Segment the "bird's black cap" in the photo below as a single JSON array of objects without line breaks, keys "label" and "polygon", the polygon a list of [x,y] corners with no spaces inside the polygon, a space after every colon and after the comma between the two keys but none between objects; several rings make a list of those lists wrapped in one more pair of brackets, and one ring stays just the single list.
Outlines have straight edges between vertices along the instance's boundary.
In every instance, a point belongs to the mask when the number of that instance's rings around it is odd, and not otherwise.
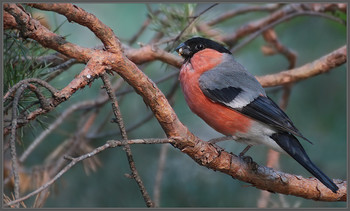
[{"label": "bird's black cap", "polygon": [[200,37],[195,37],[190,39],[189,39],[183,43],[180,44],[175,50],[180,55],[187,60],[191,58],[197,52],[207,48],[213,49],[219,52],[231,54],[231,52],[222,45],[212,40]]}]

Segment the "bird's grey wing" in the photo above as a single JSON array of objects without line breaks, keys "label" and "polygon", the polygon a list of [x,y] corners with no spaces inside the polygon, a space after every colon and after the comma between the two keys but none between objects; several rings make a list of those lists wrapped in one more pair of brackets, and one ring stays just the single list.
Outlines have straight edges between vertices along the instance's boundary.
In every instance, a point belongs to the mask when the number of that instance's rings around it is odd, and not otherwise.
[{"label": "bird's grey wing", "polygon": [[265,91],[255,77],[245,70],[243,66],[234,60],[234,58],[230,55],[224,55],[222,62],[211,70],[205,72],[201,75],[199,79],[199,83],[200,87],[204,94],[212,100],[218,102],[222,103],[234,109],[239,109],[247,105],[255,99],[260,95],[266,95]]},{"label": "bird's grey wing", "polygon": [[257,120],[266,124],[277,130],[282,131],[289,132],[306,140],[312,143],[302,135],[289,118],[269,97],[267,97],[263,88],[253,75],[246,71],[244,67],[234,60],[234,58],[230,55],[225,55],[221,63],[212,69],[203,73],[199,79],[199,84],[200,88],[204,94],[206,96],[214,102],[220,103],[245,115],[253,119]]}]

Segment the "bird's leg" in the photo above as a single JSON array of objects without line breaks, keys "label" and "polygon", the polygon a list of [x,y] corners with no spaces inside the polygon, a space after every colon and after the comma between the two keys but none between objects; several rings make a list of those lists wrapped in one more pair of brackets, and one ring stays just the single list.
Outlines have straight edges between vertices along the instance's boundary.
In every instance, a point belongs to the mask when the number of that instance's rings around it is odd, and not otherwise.
[{"label": "bird's leg", "polygon": [[223,151],[225,150],[216,144],[217,143],[223,141],[229,140],[234,138],[232,137],[234,136],[225,136],[223,137],[215,138],[208,141],[208,143],[210,143],[216,150],[220,152]]},{"label": "bird's leg", "polygon": [[239,157],[247,163],[248,163],[248,165],[253,165],[252,167],[254,168],[252,169],[257,169],[256,165],[257,167],[257,165],[250,156],[244,156],[247,151],[253,146],[251,145],[247,145],[244,149],[239,155]]},{"label": "bird's leg", "polygon": [[247,145],[244,149],[239,155],[239,157],[243,157],[246,152],[253,146],[251,145]]},{"label": "bird's leg", "polygon": [[218,143],[219,142],[228,140],[233,139],[233,136],[225,136],[223,137],[215,138],[208,141],[209,143],[214,144]]}]

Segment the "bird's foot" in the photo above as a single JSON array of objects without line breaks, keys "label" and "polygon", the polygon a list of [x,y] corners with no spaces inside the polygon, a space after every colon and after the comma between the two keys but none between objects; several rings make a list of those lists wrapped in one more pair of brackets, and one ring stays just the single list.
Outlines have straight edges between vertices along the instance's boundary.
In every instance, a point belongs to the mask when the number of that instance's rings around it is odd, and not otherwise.
[{"label": "bird's foot", "polygon": [[208,141],[209,145],[210,143],[220,154],[223,150],[224,152],[224,149],[216,144],[214,143],[212,143]]},{"label": "bird's foot", "polygon": [[243,161],[249,164],[253,162],[253,159],[249,156],[239,156]]},{"label": "bird's foot", "polygon": [[244,157],[245,153],[253,146],[251,145],[247,145],[247,146],[240,154],[239,152],[239,157]]}]

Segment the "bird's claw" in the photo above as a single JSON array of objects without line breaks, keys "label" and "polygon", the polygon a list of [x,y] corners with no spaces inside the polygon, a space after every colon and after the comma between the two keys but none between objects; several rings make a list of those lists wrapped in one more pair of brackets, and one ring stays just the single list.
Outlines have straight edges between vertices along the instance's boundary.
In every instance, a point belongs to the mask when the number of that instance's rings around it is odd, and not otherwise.
[{"label": "bird's claw", "polygon": [[217,151],[220,153],[223,151],[224,151],[224,149],[216,144],[215,143],[207,142],[212,145],[216,150]]}]

